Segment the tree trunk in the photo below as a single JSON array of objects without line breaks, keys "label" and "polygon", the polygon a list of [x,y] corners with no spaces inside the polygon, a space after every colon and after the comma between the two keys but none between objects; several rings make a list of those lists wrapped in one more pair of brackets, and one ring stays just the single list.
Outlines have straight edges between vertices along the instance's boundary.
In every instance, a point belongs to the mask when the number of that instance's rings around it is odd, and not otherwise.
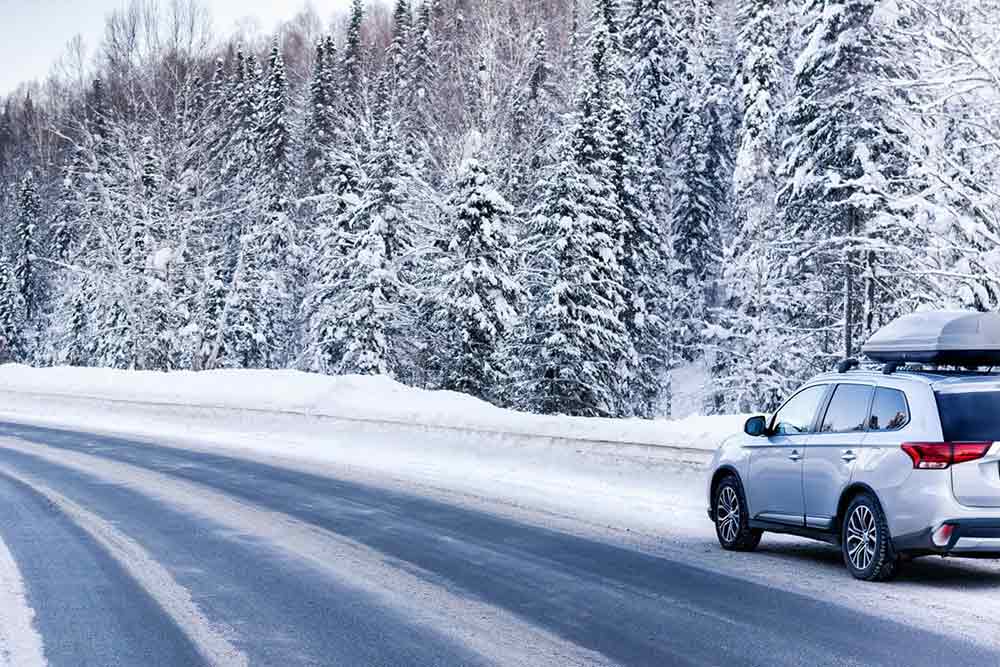
[{"label": "tree trunk", "polygon": [[848,239],[844,255],[844,359],[851,358],[854,352],[854,330],[855,326],[854,319],[856,309],[855,298],[855,273],[853,241],[856,231],[857,215],[853,206],[848,209]]}]

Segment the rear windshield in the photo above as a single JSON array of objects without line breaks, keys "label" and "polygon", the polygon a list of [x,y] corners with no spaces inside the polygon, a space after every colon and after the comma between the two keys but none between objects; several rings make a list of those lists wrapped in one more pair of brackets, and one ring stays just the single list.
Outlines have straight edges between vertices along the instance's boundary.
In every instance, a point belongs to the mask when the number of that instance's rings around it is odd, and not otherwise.
[{"label": "rear windshield", "polygon": [[944,440],[949,441],[974,441],[985,442],[1000,441],[1000,391],[979,391],[964,393],[940,393],[936,395],[942,425]]}]

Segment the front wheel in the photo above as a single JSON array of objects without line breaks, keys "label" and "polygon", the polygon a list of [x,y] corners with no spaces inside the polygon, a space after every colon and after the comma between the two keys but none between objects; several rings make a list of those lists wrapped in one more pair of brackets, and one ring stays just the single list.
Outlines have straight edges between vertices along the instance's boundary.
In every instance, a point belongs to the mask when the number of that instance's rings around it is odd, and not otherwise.
[{"label": "front wheel", "polygon": [[742,487],[735,476],[730,475],[726,477],[717,485],[713,505],[716,531],[719,542],[723,549],[735,551],[752,551],[758,547],[763,531],[749,527],[749,514]]},{"label": "front wheel", "polygon": [[855,578],[866,581],[888,581],[897,574],[900,562],[893,549],[885,516],[877,500],[868,493],[862,493],[852,500],[845,513],[841,536],[842,548],[845,564],[850,572]]}]

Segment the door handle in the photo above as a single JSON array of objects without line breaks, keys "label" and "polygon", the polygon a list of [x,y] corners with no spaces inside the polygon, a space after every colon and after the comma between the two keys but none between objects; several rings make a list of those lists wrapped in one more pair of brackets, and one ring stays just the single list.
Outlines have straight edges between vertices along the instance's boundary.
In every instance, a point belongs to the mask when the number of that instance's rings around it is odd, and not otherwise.
[{"label": "door handle", "polygon": [[802,456],[801,455],[797,450],[793,450],[791,454],[787,457],[793,461],[797,461],[801,460]]},{"label": "door handle", "polygon": [[848,463],[852,462],[852,461],[856,460],[857,456],[855,455],[853,451],[848,449],[849,450],[844,450],[842,456],[842,460]]}]

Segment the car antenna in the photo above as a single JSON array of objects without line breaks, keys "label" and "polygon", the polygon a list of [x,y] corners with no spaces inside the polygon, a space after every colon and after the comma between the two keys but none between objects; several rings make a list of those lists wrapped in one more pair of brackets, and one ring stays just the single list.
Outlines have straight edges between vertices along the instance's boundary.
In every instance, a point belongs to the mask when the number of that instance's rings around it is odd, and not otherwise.
[{"label": "car antenna", "polygon": [[848,358],[839,362],[836,370],[840,373],[846,373],[854,368],[859,367],[860,363],[858,359],[854,358]]}]

